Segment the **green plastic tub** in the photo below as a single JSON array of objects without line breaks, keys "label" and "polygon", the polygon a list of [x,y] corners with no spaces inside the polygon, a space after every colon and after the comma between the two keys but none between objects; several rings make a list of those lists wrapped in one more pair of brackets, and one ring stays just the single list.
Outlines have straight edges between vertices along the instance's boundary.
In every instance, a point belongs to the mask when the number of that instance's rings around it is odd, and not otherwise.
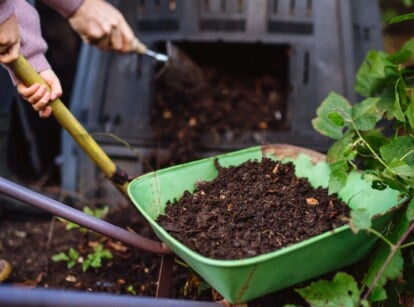
[{"label": "green plastic tub", "polygon": [[[147,174],[133,180],[129,185],[129,194],[136,207],[148,221],[158,237],[226,299],[232,303],[246,302],[258,297],[341,268],[356,262],[367,255],[378,238],[361,230],[357,235],[353,233],[347,224],[332,231],[324,233],[288,247],[269,253],[239,260],[219,260],[206,257],[190,249],[174,238],[155,221],[159,214],[163,214],[167,201],[180,198],[185,190],[194,191],[196,182],[214,179],[218,174],[214,166],[214,159],[218,158],[221,166],[239,165],[248,160],[261,160],[263,156],[283,161],[292,161],[296,167],[296,174],[301,177],[307,177],[313,186],[328,187],[329,167],[324,161],[324,156],[313,151],[288,145],[279,144],[253,147],[168,168]],[[365,208],[372,216],[380,215],[374,221],[374,227],[380,230],[387,226],[395,210],[390,210],[402,202],[398,192],[390,189],[381,191],[372,189],[369,183],[363,180],[356,171],[349,176],[346,186],[339,195],[352,208]]]}]

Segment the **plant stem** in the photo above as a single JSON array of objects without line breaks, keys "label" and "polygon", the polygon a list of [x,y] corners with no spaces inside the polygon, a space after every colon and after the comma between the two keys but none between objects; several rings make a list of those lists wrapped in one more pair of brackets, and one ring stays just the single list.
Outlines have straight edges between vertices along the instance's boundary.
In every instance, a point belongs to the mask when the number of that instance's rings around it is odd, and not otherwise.
[{"label": "plant stem", "polygon": [[407,230],[401,237],[397,243],[391,247],[391,251],[380,269],[377,273],[373,281],[366,292],[362,298],[362,300],[367,300],[369,296],[375,287],[379,280],[381,276],[392,259],[397,251],[399,250],[402,245],[402,244],[408,236],[414,229],[414,223],[412,223]]},{"label": "plant stem", "polygon": [[393,243],[380,233],[374,229],[373,228],[369,228],[368,231],[374,234],[378,237],[392,249],[394,245]]},{"label": "plant stem", "polygon": [[396,176],[398,175],[384,162],[376,152],[370,145],[362,136],[356,126],[355,126],[353,121],[350,122],[355,130],[355,131],[358,135],[358,136],[368,149],[371,151],[375,158],[376,159],[388,170],[393,174]]},{"label": "plant stem", "polygon": [[403,249],[414,245],[414,242],[409,242],[411,243],[407,243],[401,246],[401,249]]}]

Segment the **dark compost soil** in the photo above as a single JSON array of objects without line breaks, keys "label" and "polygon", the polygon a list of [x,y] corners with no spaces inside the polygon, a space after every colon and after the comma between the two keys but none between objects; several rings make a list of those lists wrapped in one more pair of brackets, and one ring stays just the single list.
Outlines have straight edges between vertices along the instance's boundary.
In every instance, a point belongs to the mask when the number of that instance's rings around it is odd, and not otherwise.
[{"label": "dark compost soil", "polygon": [[[176,50],[179,56],[180,69],[162,69],[158,72],[154,81],[154,100],[151,106],[151,124],[154,142],[167,149],[168,155],[166,165],[172,165],[200,158],[202,152],[228,144],[235,143],[239,146],[248,146],[254,133],[268,131],[281,131],[289,129],[286,116],[286,99],[288,92],[288,49],[262,45],[236,44],[181,43]],[[153,168],[158,168],[156,162]]]},{"label": "dark compost soil", "polygon": [[[200,250],[205,255],[209,249],[216,251],[211,256],[221,258],[233,258],[248,257],[290,244],[342,224],[347,213],[346,207],[331,197],[322,189],[314,189],[303,179],[294,176],[292,165],[279,163],[265,159],[263,163],[249,162],[239,167],[221,168],[217,179],[211,183],[200,183],[196,195],[201,198],[198,205],[202,207],[198,216],[191,215],[192,205],[186,203],[187,213],[181,215],[181,221],[187,224],[185,229],[190,230],[190,235],[199,238],[196,246],[191,238],[187,243],[193,248],[199,248],[203,241],[207,245]],[[0,217],[0,256],[9,260],[14,268],[9,283],[29,287],[41,287],[150,296],[155,295],[160,256],[134,249],[114,240],[89,232],[85,234],[78,231],[66,231],[64,223],[47,215],[36,218],[5,211]],[[173,278],[170,293],[171,298],[203,300],[220,300],[220,296],[214,289],[207,287],[191,269],[177,261],[174,267]],[[80,263],[69,269],[64,262],[54,262],[49,259],[54,254],[73,248],[85,256],[97,243],[101,243],[114,254],[112,259],[104,261],[102,267],[82,272]],[[105,219],[113,223],[132,230],[150,238],[155,238],[149,226],[133,207],[118,205]],[[286,303],[304,304],[303,300],[290,288],[251,301],[248,306],[281,306]],[[211,196],[210,202],[202,202],[202,194]],[[170,231],[174,227],[168,218],[166,228]],[[173,205],[167,212],[168,216],[174,213],[170,210],[181,206]],[[220,209],[219,202],[226,199],[224,207]],[[183,199],[195,198],[188,194]],[[213,221],[213,226],[209,226],[209,221]]]},{"label": "dark compost soil", "polygon": [[274,161],[265,157],[262,161],[249,161],[236,167],[222,168],[216,160],[216,167],[220,173],[214,181],[199,183],[194,193],[186,192],[182,198],[167,205],[166,214],[159,216],[158,223],[187,246],[210,258],[227,259],[237,259],[250,257],[276,250],[330,230],[346,223],[346,219],[349,215],[349,207],[334,195],[328,195],[327,189],[321,187],[314,189],[306,178],[295,177],[294,166],[291,162],[284,164],[279,161]]}]

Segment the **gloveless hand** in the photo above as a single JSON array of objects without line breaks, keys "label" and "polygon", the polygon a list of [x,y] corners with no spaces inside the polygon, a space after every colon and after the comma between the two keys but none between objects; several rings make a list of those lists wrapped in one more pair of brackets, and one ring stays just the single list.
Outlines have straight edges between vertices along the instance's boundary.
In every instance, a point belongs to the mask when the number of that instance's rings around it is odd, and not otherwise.
[{"label": "gloveless hand", "polygon": [[96,45],[99,49],[123,52],[129,52],[132,48],[135,36],[132,30],[119,10],[105,1],[101,0],[85,0],[75,13],[69,20],[71,27],[87,42]]},{"label": "gloveless hand", "polygon": [[36,83],[30,86],[27,86],[22,83],[17,85],[17,90],[20,95],[27,101],[31,104],[34,110],[38,111],[41,118],[46,118],[50,116],[52,112],[52,108],[47,104],[56,99],[62,95],[62,88],[59,80],[53,70],[49,69],[38,73],[46,83],[47,85]]},{"label": "gloveless hand", "polygon": [[0,25],[0,63],[6,64],[10,63],[18,58],[20,51],[20,36],[19,27],[17,22],[17,18],[15,14],[14,14]]}]

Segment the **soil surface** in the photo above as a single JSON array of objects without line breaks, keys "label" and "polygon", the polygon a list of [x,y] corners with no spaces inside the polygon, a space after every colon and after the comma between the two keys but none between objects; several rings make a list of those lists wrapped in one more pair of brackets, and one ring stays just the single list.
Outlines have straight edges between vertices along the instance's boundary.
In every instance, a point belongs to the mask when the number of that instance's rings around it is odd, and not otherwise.
[{"label": "soil surface", "polygon": [[328,195],[328,190],[321,187],[314,189],[306,178],[295,177],[294,164],[290,162],[285,164],[265,157],[262,161],[249,161],[237,166],[222,168],[216,160],[216,167],[219,173],[216,179],[210,182],[203,182],[199,183],[194,193],[185,192],[184,196],[177,201],[167,204],[166,215],[159,216],[158,223],[180,241],[192,249],[210,258],[223,259],[237,259],[250,257],[270,252],[306,239],[330,230],[344,224],[349,216],[349,207],[334,195]]},{"label": "soil surface", "polygon": [[[247,257],[279,248],[340,225],[344,222],[343,217],[347,215],[346,207],[328,195],[324,190],[311,188],[307,182],[294,176],[292,165],[279,163],[266,159],[262,163],[248,162],[239,167],[221,168],[217,179],[210,184],[206,182],[199,184],[197,196],[214,194],[218,197],[210,202],[199,201],[201,216],[190,215],[192,205],[188,204],[186,227],[190,227],[191,235],[198,238],[199,245],[194,247],[194,240],[190,240],[188,244],[195,249],[204,243],[208,243],[200,252],[206,254],[208,249],[215,250],[212,257],[225,258],[234,258]],[[4,212],[0,217],[0,258],[6,258],[12,263],[14,270],[8,282],[17,286],[32,287],[40,287],[148,296],[155,296],[157,284],[157,276],[161,260],[160,256],[132,248],[122,243],[91,232],[82,232],[77,229],[68,231],[64,222],[48,215],[27,216],[20,213]],[[174,298],[211,301],[223,299],[216,291],[207,285],[187,266],[180,259],[176,259],[169,297]],[[112,253],[113,259],[104,259],[101,267],[89,269],[83,273],[80,259],[72,268],[67,268],[66,262],[53,262],[50,257],[73,248],[85,259],[97,244],[101,244]],[[156,239],[147,223],[134,207],[128,204],[111,209],[105,219],[115,224],[134,231],[152,239]],[[250,301],[248,306],[281,306],[290,303],[303,306],[307,305],[291,287]],[[252,211],[252,196],[261,209]],[[218,239],[222,243],[220,249],[213,248]],[[227,199],[224,209],[220,207],[220,200]],[[216,222],[215,226],[208,226],[208,219]],[[196,228],[193,224],[199,224],[204,229]],[[170,219],[166,228],[171,231]],[[226,243],[226,236],[233,238]],[[243,235],[232,231],[243,231]],[[283,207],[283,214],[277,209]],[[184,199],[192,198],[188,194]],[[319,223],[325,219],[325,224]],[[278,228],[273,224],[280,224]],[[180,206],[169,206],[175,208]]]}]

